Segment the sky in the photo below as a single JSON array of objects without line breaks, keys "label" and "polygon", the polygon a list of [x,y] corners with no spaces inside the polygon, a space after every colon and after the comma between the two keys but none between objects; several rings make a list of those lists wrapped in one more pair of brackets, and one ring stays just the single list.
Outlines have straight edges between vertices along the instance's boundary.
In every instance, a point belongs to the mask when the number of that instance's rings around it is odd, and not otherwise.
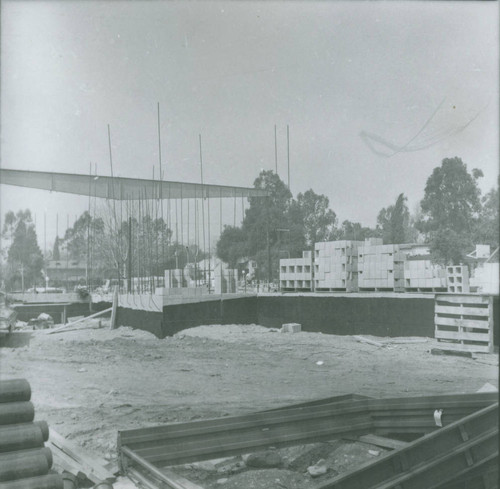
[{"label": "sky", "polygon": [[[499,170],[499,2],[375,1],[371,2],[311,1],[42,1],[3,0],[1,8],[1,168],[89,174],[90,167],[99,174],[110,175],[108,132],[110,126],[114,175],[151,179],[154,170],[159,175],[157,108],[159,102],[162,163],[166,180],[200,182],[199,134],[203,143],[203,170],[205,183],[251,187],[261,169],[275,170],[275,124],[277,128],[278,173],[287,184],[287,124],[289,128],[290,187],[294,196],[309,189],[327,196],[340,222],[346,219],[374,227],[379,210],[393,204],[403,191],[413,212],[424,195],[425,181],[444,158],[460,156],[470,170],[478,167],[485,173],[479,184],[484,193],[496,184]],[[0,212],[30,208],[37,218],[37,234],[52,243],[57,229],[59,236],[88,206],[87,198],[0,185]],[[225,205],[224,223],[233,223],[233,211]]]}]

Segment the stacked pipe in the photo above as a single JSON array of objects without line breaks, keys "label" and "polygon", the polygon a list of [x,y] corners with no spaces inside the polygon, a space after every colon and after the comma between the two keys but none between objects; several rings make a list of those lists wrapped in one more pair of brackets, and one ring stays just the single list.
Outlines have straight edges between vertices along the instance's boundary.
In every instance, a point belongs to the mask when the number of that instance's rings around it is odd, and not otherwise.
[{"label": "stacked pipe", "polygon": [[52,465],[52,455],[50,449],[44,446],[44,442],[48,440],[49,434],[48,424],[44,421],[34,421],[34,405],[30,402],[31,390],[29,383],[24,379],[0,380],[0,489],[63,489],[63,480],[60,475],[49,473]]}]

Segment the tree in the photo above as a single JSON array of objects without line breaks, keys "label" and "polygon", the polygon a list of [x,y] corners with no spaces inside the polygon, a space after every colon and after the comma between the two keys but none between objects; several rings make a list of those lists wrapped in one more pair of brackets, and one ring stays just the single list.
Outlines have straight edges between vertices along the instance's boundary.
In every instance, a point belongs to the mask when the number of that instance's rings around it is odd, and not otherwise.
[{"label": "tree", "polygon": [[54,242],[54,243],[52,255],[52,259],[55,260],[60,260],[59,238],[57,235]]},{"label": "tree", "polygon": [[443,264],[460,263],[473,243],[473,236],[481,206],[480,199],[480,191],[477,184],[477,179],[482,176],[482,172],[476,169],[472,170],[472,175],[467,171],[467,167],[459,157],[443,159],[441,166],[434,169],[426,184],[424,197],[421,202],[422,217],[417,226],[420,231],[426,233],[432,256],[434,260]]},{"label": "tree", "polygon": [[299,210],[298,217],[302,222],[303,234],[307,245],[310,247],[314,246],[314,243],[331,239],[334,235],[337,218],[335,212],[329,208],[329,200],[326,196],[317,194],[311,189],[303,193],[299,193],[295,204]]},{"label": "tree", "polygon": [[377,227],[381,232],[385,244],[398,244],[410,242],[412,234],[410,227],[410,216],[408,208],[406,204],[406,198],[402,192],[398,197],[395,204],[381,210],[378,215],[377,220]]},{"label": "tree", "polygon": [[229,264],[230,268],[236,268],[239,259],[248,255],[247,235],[242,228],[230,226],[225,226],[223,231],[216,246],[216,254],[221,260]]},{"label": "tree", "polygon": [[367,238],[372,237],[380,237],[380,232],[375,229],[370,228],[362,226],[362,224],[358,222],[352,222],[348,220],[344,220],[340,229],[337,234],[337,239],[342,240],[346,240],[363,241]]},{"label": "tree", "polygon": [[482,207],[479,216],[476,233],[477,239],[480,244],[489,244],[493,249],[499,246],[499,204],[499,191],[498,187],[490,190],[482,199]]},{"label": "tree", "polygon": [[245,217],[242,224],[242,229],[246,233],[248,240],[248,253],[253,256],[259,250],[266,249],[268,242],[270,246],[276,244],[278,240],[278,229],[282,228],[287,225],[286,217],[292,195],[287,187],[277,174],[272,171],[267,171],[263,170],[259,175],[254,182],[254,188],[259,189],[266,190],[270,193],[268,197],[253,197],[249,198],[250,206],[245,213]]},{"label": "tree", "polygon": [[4,232],[10,235],[11,243],[7,255],[6,285],[12,290],[31,284],[35,286],[37,282],[42,278],[43,260],[42,253],[38,245],[35,227],[29,210],[19,211],[16,215],[12,212],[7,213],[4,223]]},{"label": "tree", "polygon": [[90,233],[94,236],[102,237],[104,232],[104,221],[100,218],[93,218],[88,211],[85,211],[75,222],[73,226],[67,229],[62,240],[70,259],[77,261],[87,259],[88,249],[88,245],[89,225],[90,227]]}]

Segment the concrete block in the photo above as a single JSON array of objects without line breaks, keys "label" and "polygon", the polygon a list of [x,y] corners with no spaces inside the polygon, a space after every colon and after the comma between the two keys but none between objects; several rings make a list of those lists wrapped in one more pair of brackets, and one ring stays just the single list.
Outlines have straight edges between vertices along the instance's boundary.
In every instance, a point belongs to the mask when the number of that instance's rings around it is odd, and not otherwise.
[{"label": "concrete block", "polygon": [[287,323],[282,325],[281,332],[284,333],[296,333],[301,331],[301,324],[297,323]]}]

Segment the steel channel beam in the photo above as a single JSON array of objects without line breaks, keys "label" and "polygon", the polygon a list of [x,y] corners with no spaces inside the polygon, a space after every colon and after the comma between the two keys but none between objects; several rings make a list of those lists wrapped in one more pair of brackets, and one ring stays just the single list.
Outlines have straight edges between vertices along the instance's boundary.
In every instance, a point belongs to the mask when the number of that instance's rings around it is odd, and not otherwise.
[{"label": "steel channel beam", "polygon": [[[183,463],[247,452],[253,449],[272,445],[281,446],[309,441],[326,440],[345,435],[362,434],[373,431],[379,434],[398,433],[426,433],[436,430],[433,414],[435,409],[444,409],[444,424],[452,422],[475,410],[494,403],[497,399],[497,393],[481,393],[477,394],[467,394],[428,396],[413,398],[373,399],[357,399],[352,396],[341,396],[299,405],[246,415],[119,432],[118,443],[120,454],[129,451],[149,463],[166,464]],[[389,415],[398,415],[398,420],[390,419]],[[125,462],[121,456],[122,467]]]},{"label": "steel channel beam", "polygon": [[387,489],[396,488],[398,485],[403,486],[407,489],[436,489],[444,482],[450,481],[454,479],[458,476],[467,475],[472,469],[487,463],[493,459],[498,459],[498,429],[493,429],[488,433],[463,444],[450,452],[445,452],[444,455],[427,463],[423,463],[409,472],[380,485],[372,486],[372,489]]},{"label": "steel channel beam", "polygon": [[293,432],[289,427],[280,431],[280,433],[271,433],[267,432],[242,435],[236,432],[233,436],[222,436],[218,439],[196,440],[190,443],[176,443],[133,451],[152,463],[171,465],[209,459],[218,458],[225,456],[247,453],[255,449],[273,446],[284,446],[332,439],[341,437],[347,434],[352,435],[357,435],[369,433],[371,429],[371,421],[365,417],[355,420],[351,418],[329,426],[325,425],[319,425],[314,429],[298,426]]},{"label": "steel channel beam", "polygon": [[[498,437],[498,403],[487,407],[448,426],[427,435],[411,443],[406,447],[391,452],[382,458],[374,462],[369,462],[354,470],[320,485],[317,489],[360,489],[377,487],[394,478],[404,474],[420,464],[429,464],[446,454],[453,452],[456,448],[469,442],[473,443],[475,438],[480,439],[484,434],[489,434],[493,426]],[[403,487],[407,488],[406,481]],[[424,484],[419,487],[428,487]]]},{"label": "steel channel beam", "polygon": [[173,473],[169,473],[165,470],[161,470],[150,463],[126,447],[122,447],[123,454],[162,482],[168,485],[172,489],[204,489],[199,486]]},{"label": "steel channel beam", "polygon": [[275,423],[294,422],[318,416],[337,415],[344,413],[397,409],[439,409],[448,409],[456,406],[464,408],[469,407],[479,409],[497,401],[497,393],[482,393],[480,394],[434,396],[419,398],[404,398],[373,400],[349,400],[326,405],[322,405],[305,408],[293,408],[268,412],[255,413],[247,415],[193,422],[124,431],[119,432],[119,445],[134,446],[139,443],[148,443],[157,440],[178,436],[182,437],[216,432],[222,430],[239,430],[250,427],[260,427]]}]

